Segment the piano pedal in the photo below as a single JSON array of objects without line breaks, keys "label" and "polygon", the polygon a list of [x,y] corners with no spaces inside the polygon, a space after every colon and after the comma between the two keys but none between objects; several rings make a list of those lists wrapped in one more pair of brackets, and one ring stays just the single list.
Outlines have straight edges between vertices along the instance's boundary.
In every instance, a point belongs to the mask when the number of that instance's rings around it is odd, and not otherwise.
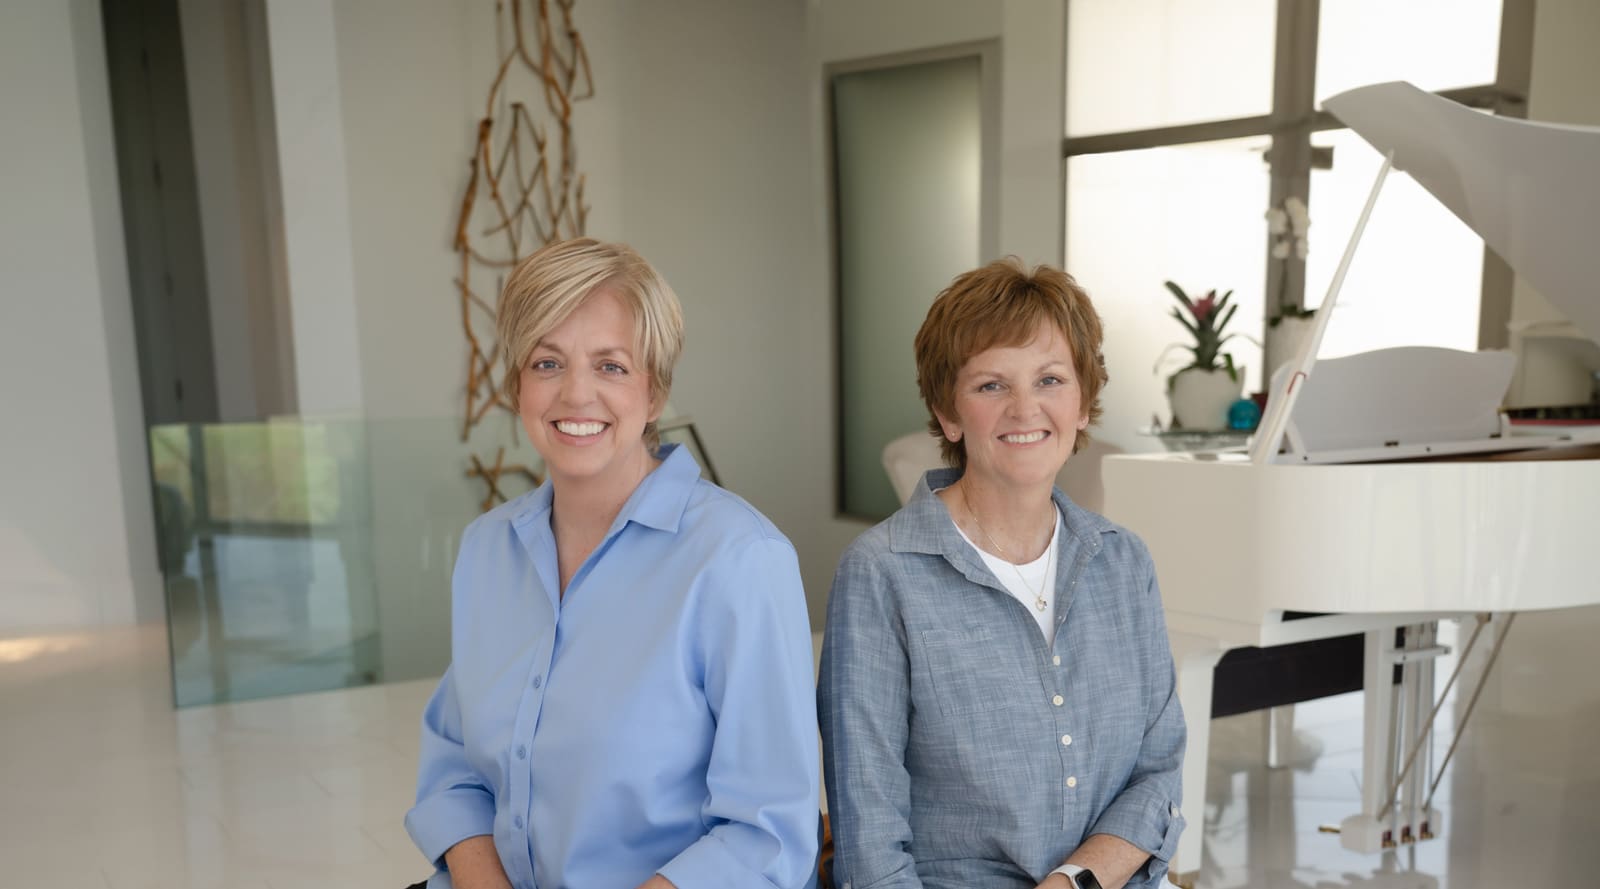
[{"label": "piano pedal", "polygon": [[1431,825],[1429,821],[1424,821],[1421,826],[1419,834],[1419,840],[1430,840],[1435,838],[1435,836],[1431,829]]},{"label": "piano pedal", "polygon": [[1394,833],[1388,826],[1388,822],[1380,820],[1370,815],[1358,814],[1346,818],[1341,821],[1337,831],[1340,836],[1340,845],[1347,850],[1369,854],[1395,848]]},{"label": "piano pedal", "polygon": [[1331,824],[1322,824],[1318,826],[1318,830],[1320,833],[1333,834],[1338,834],[1342,832],[1340,826]]},{"label": "piano pedal", "polygon": [[1410,825],[1406,825],[1402,829],[1399,843],[1407,845],[1416,843],[1416,839],[1413,835]]}]

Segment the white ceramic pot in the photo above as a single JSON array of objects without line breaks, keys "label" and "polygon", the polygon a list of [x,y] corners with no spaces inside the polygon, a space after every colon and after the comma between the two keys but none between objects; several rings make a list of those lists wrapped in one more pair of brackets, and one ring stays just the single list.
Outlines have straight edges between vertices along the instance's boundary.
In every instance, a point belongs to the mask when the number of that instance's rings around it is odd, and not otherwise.
[{"label": "white ceramic pot", "polygon": [[1168,393],[1174,426],[1188,430],[1205,431],[1224,430],[1228,428],[1227,415],[1232,404],[1240,398],[1244,373],[1243,368],[1237,368],[1238,378],[1230,377],[1226,370],[1206,370],[1198,368],[1188,368],[1175,375]]},{"label": "white ceramic pot", "polygon": [[1295,359],[1314,325],[1314,318],[1309,316],[1292,316],[1281,318],[1277,324],[1268,326],[1265,333],[1264,354],[1264,363],[1267,373],[1265,377],[1264,389],[1270,383],[1272,376],[1280,366]]}]

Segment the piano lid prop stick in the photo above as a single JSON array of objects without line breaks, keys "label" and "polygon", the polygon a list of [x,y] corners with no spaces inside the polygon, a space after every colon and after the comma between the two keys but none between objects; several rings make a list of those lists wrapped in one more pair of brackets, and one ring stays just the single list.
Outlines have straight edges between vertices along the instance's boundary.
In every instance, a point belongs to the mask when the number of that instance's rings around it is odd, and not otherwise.
[{"label": "piano lid prop stick", "polygon": [[1294,403],[1298,396],[1299,385],[1310,373],[1349,267],[1387,175],[1393,165],[1394,154],[1391,150],[1385,157],[1322,303],[1318,308],[1310,335],[1306,337],[1293,363],[1293,372],[1286,375],[1278,390],[1270,393],[1266,412],[1251,443],[1250,456],[1253,464],[1270,463],[1279,450]]}]

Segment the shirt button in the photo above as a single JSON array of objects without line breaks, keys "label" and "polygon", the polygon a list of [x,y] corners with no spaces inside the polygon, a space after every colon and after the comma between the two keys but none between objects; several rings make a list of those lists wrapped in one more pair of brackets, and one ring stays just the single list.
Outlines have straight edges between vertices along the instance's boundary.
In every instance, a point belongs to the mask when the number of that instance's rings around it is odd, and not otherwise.
[{"label": "shirt button", "polygon": [[535,689],[539,689],[542,684],[542,676],[536,675],[532,681],[532,687]]},{"label": "shirt button", "polygon": [[1064,700],[1063,696],[1059,695],[1055,695],[1052,699],[1053,705],[1059,707],[1064,704]]},{"label": "shirt button", "polygon": [[1067,787],[1071,788],[1075,788],[1077,784],[1077,780],[1075,776],[1069,776],[1066,781]]},{"label": "shirt button", "polygon": [[520,830],[524,825],[523,817],[517,814],[513,819],[513,823],[514,827]]},{"label": "shirt button", "polygon": [[1059,655],[1055,655],[1057,656],[1053,656],[1053,664],[1057,666],[1061,665],[1061,659]]},{"label": "shirt button", "polygon": [[1071,746],[1072,740],[1070,734],[1062,736],[1062,742],[1064,746]]},{"label": "shirt button", "polygon": [[519,745],[516,749],[516,755],[518,759],[525,759],[527,752],[525,745]]}]

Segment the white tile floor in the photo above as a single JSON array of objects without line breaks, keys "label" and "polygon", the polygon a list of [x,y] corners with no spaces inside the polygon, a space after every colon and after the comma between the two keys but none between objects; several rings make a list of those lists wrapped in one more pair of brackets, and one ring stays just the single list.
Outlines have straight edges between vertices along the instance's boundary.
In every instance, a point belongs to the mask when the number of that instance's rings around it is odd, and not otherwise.
[{"label": "white tile floor", "polygon": [[415,775],[416,721],[433,683],[416,682],[172,711],[164,629],[156,628],[0,642],[0,861],[0,882],[29,889],[88,887],[95,889],[275,889],[313,885],[399,888],[424,877],[428,869],[401,827]]},{"label": "white tile floor", "polygon": [[[422,877],[425,867],[400,824],[410,799],[416,750],[415,725],[432,683],[416,682],[172,711],[164,630],[156,628],[0,641],[0,883],[9,889],[288,889],[308,886],[397,888]],[[1589,856],[1600,827],[1600,689],[1600,608],[1520,618],[1438,797],[1446,821],[1443,837],[1386,857],[1350,854],[1316,828],[1352,813],[1359,797],[1360,696],[1333,698],[1297,707],[1297,736],[1319,755],[1295,768],[1274,770],[1263,767],[1264,718],[1259,713],[1219,720],[1214,725],[1202,887],[1365,887],[1475,889],[1600,886],[1600,871]]]}]

